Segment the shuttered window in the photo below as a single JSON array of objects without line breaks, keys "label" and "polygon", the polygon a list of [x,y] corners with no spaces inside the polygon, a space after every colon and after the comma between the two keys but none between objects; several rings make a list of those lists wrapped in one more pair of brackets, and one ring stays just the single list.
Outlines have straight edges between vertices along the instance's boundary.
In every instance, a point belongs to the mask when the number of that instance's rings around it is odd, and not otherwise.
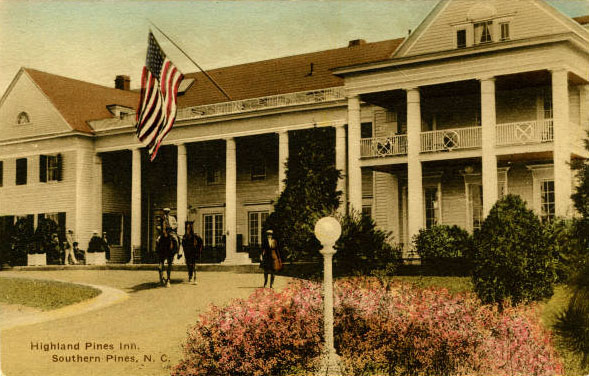
[{"label": "shuttered window", "polygon": [[0,161],[0,187],[4,186],[3,185],[3,161]]}]

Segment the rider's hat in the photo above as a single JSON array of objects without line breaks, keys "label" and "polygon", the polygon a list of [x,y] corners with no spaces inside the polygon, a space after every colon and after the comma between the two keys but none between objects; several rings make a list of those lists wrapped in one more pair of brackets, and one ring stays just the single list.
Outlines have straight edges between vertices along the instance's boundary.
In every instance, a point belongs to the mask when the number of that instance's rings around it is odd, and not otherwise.
[{"label": "rider's hat", "polygon": [[166,212],[170,212],[170,208],[166,208],[168,207],[162,209],[164,210],[162,211]]},{"label": "rider's hat", "polygon": [[266,231],[267,236],[268,235],[272,235],[273,234],[273,230],[270,229]]}]

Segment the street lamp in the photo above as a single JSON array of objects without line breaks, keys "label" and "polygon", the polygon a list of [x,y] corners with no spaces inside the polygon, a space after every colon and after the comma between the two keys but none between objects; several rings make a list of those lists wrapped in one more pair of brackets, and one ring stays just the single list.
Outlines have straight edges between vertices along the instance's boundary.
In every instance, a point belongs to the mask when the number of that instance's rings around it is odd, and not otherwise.
[{"label": "street lamp", "polygon": [[336,251],[333,247],[335,243],[341,234],[341,225],[334,217],[322,217],[316,224],[314,230],[315,235],[323,247],[320,252],[324,257],[324,322],[325,344],[324,352],[322,360],[322,366],[320,372],[321,375],[343,375],[339,357],[336,353],[334,346],[334,342],[333,327],[334,323],[333,312],[333,290],[332,267],[332,258]]}]

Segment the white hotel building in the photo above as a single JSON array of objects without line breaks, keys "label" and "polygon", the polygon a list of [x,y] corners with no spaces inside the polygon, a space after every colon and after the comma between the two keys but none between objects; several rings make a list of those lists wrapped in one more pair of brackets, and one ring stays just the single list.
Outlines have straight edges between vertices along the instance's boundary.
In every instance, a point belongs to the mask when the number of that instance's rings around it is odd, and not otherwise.
[{"label": "white hotel building", "polygon": [[244,250],[259,244],[261,226],[282,188],[291,132],[316,127],[334,127],[336,167],[344,173],[339,183],[348,206],[370,213],[380,227],[393,232],[396,240],[406,245],[421,228],[437,224],[458,225],[469,230],[476,228],[498,198],[507,193],[519,194],[542,218],[572,215],[571,193],[575,182],[568,162],[588,156],[582,142],[589,125],[589,17],[568,18],[542,1],[495,0],[482,2],[471,0],[442,0],[408,37],[373,43],[352,40],[347,47],[216,69],[208,72],[233,98],[229,103],[201,73],[188,74],[180,87],[178,119],[155,162],[151,163],[135,137],[134,114],[139,93],[129,90],[129,79],[119,75],[114,89],[24,68],[19,72],[0,101],[0,238],[18,217],[29,216],[34,226],[43,215],[55,218],[63,228],[73,229],[83,249],[94,229],[108,232],[113,248],[111,262],[139,262],[154,247],[155,219],[164,207],[171,207],[180,224],[192,220],[208,247],[225,247],[225,263],[242,263],[250,260]]}]

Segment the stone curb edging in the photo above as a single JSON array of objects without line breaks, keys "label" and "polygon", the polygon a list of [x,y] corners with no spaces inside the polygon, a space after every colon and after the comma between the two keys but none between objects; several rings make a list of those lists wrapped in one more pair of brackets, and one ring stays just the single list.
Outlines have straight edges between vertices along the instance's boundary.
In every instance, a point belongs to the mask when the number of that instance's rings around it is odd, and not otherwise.
[{"label": "stone curb edging", "polygon": [[118,303],[124,300],[128,299],[129,295],[124,291],[114,288],[105,286],[74,282],[55,279],[23,277],[18,277],[11,275],[10,278],[37,279],[73,284],[95,288],[101,291],[99,295],[91,299],[46,312],[42,312],[30,316],[4,321],[0,323],[0,330],[12,329],[16,327],[35,324],[77,315]]}]

